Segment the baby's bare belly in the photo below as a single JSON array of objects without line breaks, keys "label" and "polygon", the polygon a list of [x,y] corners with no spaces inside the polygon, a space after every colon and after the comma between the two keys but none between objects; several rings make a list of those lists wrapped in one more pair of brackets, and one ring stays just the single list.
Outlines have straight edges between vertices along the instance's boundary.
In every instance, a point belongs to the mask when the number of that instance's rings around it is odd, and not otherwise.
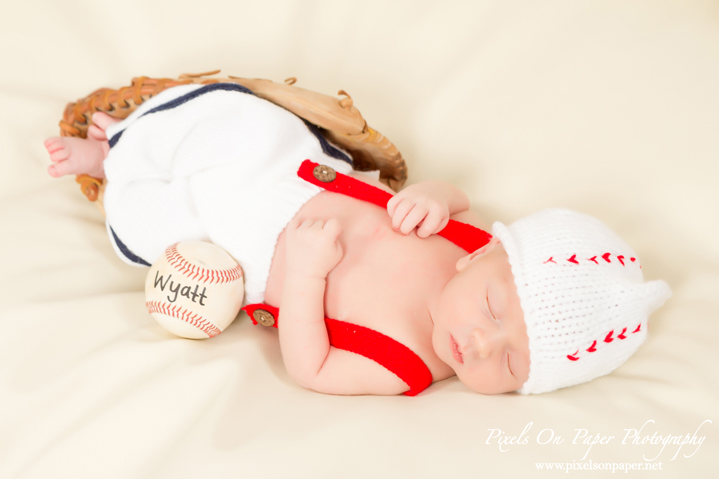
[{"label": "baby's bare belly", "polygon": [[[455,245],[445,239],[435,235],[425,239],[418,238],[414,232],[404,235],[392,229],[391,219],[386,210],[375,205],[335,193],[322,192],[303,206],[296,216],[299,220],[336,218],[341,224],[342,232],[339,238],[344,252],[343,260],[328,274],[325,296],[325,316],[372,328],[401,342],[419,354],[433,371],[441,375],[441,365],[432,363],[438,362],[431,345],[432,322],[428,310],[428,300],[434,297],[454,273],[456,261],[466,253]],[[272,306],[280,307],[286,267],[285,262],[286,235],[284,230],[278,241],[265,293],[265,301]]]}]

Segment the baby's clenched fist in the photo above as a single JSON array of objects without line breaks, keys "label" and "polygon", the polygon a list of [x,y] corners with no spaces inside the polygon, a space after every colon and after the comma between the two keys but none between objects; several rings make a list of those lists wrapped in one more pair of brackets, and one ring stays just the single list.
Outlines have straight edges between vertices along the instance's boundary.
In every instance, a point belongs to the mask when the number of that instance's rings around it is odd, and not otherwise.
[{"label": "baby's clenched fist", "polygon": [[387,205],[387,210],[392,219],[393,228],[405,235],[417,228],[417,237],[426,238],[433,234],[437,233],[447,226],[450,218],[450,210],[447,198],[440,188],[433,182],[424,182],[409,186],[391,198]]},{"label": "baby's clenched fist", "polygon": [[333,218],[326,221],[320,220],[306,220],[301,222],[294,220],[287,225],[287,265],[288,273],[295,273],[300,275],[325,279],[329,272],[339,263],[343,256],[343,249],[338,239],[341,232],[340,222]]}]

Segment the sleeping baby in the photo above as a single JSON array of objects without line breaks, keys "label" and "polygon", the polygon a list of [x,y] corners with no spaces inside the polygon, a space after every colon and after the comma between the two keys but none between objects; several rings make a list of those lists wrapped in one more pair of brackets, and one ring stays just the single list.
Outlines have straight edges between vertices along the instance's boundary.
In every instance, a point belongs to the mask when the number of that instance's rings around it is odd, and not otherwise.
[{"label": "sleeping baby", "polygon": [[508,225],[494,223],[490,234],[469,208],[468,196],[452,185],[435,180],[410,185],[396,195],[370,174],[353,171],[351,156],[325,140],[314,126],[237,84],[219,83],[210,85],[183,85],[167,89],[142,104],[123,122],[96,112],[86,138],[51,138],[44,142],[52,160],[49,175],[87,174],[107,180],[104,198],[108,235],[119,258],[132,265],[150,266],[171,243],[194,240],[209,241],[224,249],[241,264],[245,277],[246,310],[255,323],[278,327],[281,352],[289,375],[305,388],[331,394],[417,394],[433,382],[455,375],[472,390],[486,394],[510,392],[542,393],[588,381],[613,371],[635,352],[647,336],[647,316],[672,294],[664,281],[644,282],[638,256],[599,220],[564,209],[545,210]]}]

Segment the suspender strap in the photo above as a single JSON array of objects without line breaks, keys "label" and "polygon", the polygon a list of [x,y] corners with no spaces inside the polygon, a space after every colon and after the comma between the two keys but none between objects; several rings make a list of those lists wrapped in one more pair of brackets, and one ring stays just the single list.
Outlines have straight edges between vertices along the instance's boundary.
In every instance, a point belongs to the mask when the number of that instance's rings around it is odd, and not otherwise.
[{"label": "suspender strap", "polygon": [[[330,344],[334,347],[361,355],[376,362],[396,375],[410,387],[405,395],[414,396],[430,385],[432,381],[431,373],[420,357],[410,349],[397,341],[381,333],[365,327],[329,318],[325,318]],[[338,173],[328,167],[305,159],[298,171],[298,176],[307,181],[328,191],[343,194],[360,200],[369,202],[386,209],[388,201],[393,197],[390,193],[349,176]],[[442,236],[468,252],[472,252],[488,243],[493,238],[490,234],[474,226],[450,219],[448,225],[437,234]],[[265,304],[251,304],[241,308],[248,313],[254,324],[276,327],[279,316],[279,309]]]},{"label": "suspender strap", "polygon": [[[361,355],[376,362],[393,373],[409,386],[409,391],[403,393],[408,396],[414,396],[429,386],[432,381],[432,374],[419,356],[410,349],[397,341],[377,331],[361,326],[329,318],[325,319],[330,344],[334,347]],[[254,324],[259,323],[277,328],[279,316],[279,309],[265,304],[251,304],[241,308],[248,313]]]},{"label": "suspender strap", "polygon": [[[388,201],[393,197],[390,193],[349,176],[332,171],[332,175],[323,174],[329,168],[309,160],[305,160],[301,165],[298,171],[298,176],[307,181],[328,191],[343,194],[361,200],[369,202],[386,209]],[[468,224],[453,220],[449,220],[447,226],[437,234],[452,242],[470,253],[487,244],[493,236],[485,231]],[[325,171],[319,171],[318,168],[324,168]]]}]

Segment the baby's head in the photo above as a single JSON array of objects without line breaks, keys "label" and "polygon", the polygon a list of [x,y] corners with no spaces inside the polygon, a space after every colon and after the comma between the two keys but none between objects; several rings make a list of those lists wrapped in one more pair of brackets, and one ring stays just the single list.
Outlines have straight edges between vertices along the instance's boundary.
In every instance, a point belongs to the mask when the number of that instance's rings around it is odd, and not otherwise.
[{"label": "baby's head", "polygon": [[492,231],[494,237],[490,244],[459,260],[456,274],[443,291],[436,313],[433,346],[438,355],[453,368],[462,382],[475,391],[490,394],[515,391],[526,394],[546,392],[585,382],[609,373],[628,359],[646,339],[647,317],[672,294],[664,281],[644,282],[637,255],[616,235],[601,222],[586,215],[562,209],[552,209],[537,213],[507,226],[495,222]]}]

